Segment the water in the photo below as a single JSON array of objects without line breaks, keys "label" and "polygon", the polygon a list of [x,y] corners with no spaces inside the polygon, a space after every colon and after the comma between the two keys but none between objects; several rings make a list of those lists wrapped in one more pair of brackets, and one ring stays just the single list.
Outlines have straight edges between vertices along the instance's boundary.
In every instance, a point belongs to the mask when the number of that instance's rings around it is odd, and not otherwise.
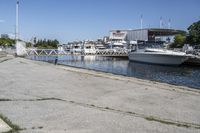
[{"label": "water", "polygon": [[[130,62],[126,59],[110,57],[88,56],[62,56],[58,57],[58,64],[59,64],[76,67],[101,71],[121,75],[143,79],[145,79],[162,82],[178,85],[188,86],[193,88],[200,89],[200,67],[184,66],[178,66],[180,67],[172,66],[164,66],[138,63],[134,62]],[[29,59],[45,61],[49,62],[54,63],[56,57],[52,56],[31,56],[33,57],[28,57]]]}]

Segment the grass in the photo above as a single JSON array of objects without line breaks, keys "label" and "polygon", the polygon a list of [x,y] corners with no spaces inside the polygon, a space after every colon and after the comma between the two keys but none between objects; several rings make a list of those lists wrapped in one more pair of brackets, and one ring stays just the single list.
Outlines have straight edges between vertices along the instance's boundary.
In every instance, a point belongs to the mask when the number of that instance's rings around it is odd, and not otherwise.
[{"label": "grass", "polygon": [[10,131],[6,132],[3,133],[19,133],[20,130],[25,130],[21,128],[17,125],[15,124],[14,124],[6,117],[1,114],[0,115],[0,119],[1,119],[6,123],[12,128]]}]

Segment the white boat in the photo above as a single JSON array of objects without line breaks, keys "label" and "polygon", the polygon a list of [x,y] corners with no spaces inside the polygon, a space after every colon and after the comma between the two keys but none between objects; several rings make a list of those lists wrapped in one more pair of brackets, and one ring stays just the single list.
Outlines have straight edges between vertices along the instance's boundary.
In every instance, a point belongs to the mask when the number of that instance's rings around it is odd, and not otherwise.
[{"label": "white boat", "polygon": [[95,46],[92,42],[88,41],[87,40],[84,44],[83,49],[83,53],[88,55],[91,54],[95,54],[96,52]]},{"label": "white boat", "polygon": [[82,44],[72,44],[71,49],[70,47],[70,52],[73,53],[81,53],[82,51]]},{"label": "white boat", "polygon": [[189,59],[189,56],[185,54],[187,53],[181,52],[177,52],[170,50],[161,49],[157,48],[144,48],[144,46],[141,47],[143,48],[138,47],[138,45],[136,45],[135,50],[132,50],[129,54],[129,60],[132,61],[148,63],[152,64],[169,65],[180,65]]},{"label": "white boat", "polygon": [[105,50],[107,48],[101,43],[97,43],[95,46],[96,49],[101,50]]},{"label": "white boat", "polygon": [[111,47],[114,49],[121,49],[119,48],[123,49],[126,48],[127,44],[125,41],[119,41],[117,42],[113,42],[111,43]]}]

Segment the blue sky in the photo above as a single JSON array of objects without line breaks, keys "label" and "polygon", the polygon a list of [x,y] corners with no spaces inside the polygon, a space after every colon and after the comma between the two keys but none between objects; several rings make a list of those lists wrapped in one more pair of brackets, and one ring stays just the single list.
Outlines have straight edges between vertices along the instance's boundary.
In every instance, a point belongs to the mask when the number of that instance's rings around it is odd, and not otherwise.
[{"label": "blue sky", "polygon": [[[164,24],[167,28],[167,23],[170,18],[172,28],[186,30],[189,25],[194,22],[200,20],[200,0],[20,0],[20,36],[22,39],[29,40],[35,36],[39,38],[57,39],[64,43],[75,40],[92,39],[97,39],[109,34],[109,30],[116,29],[131,29],[140,28],[140,17],[143,13],[143,27],[159,27],[159,20],[162,15]],[[15,25],[15,6],[16,0],[0,0],[0,33],[14,33]]]}]

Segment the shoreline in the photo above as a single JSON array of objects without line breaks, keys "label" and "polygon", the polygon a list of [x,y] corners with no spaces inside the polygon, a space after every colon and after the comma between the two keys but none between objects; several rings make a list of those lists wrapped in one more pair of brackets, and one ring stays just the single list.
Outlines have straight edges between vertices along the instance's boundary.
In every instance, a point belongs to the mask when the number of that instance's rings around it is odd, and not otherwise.
[{"label": "shoreline", "polygon": [[[33,61],[34,62],[38,62],[45,63],[49,65],[55,66],[57,68],[62,69],[64,70],[73,72],[86,74],[96,76],[108,78],[116,80],[126,81],[140,84],[144,84],[147,83],[147,85],[150,84],[156,85],[156,84],[165,86],[166,85],[168,86],[166,87],[170,87],[170,88],[169,88],[164,87],[163,89],[167,89],[174,91],[174,89],[175,88],[178,90],[181,91],[186,91],[198,93],[200,94],[200,89],[198,88],[191,87],[187,86],[181,85],[172,84],[159,81],[153,80],[145,79],[134,77],[132,77],[124,75],[107,72],[104,71],[91,69],[87,68],[83,68],[74,66],[66,65],[59,64],[55,65],[54,64],[47,61],[45,61],[33,60],[21,57],[15,57],[12,55],[6,55],[8,56],[0,57],[0,63],[6,61],[11,60],[15,58],[21,58],[27,60]],[[174,87],[173,89],[172,90],[171,87]]]},{"label": "shoreline", "polygon": [[[101,71],[95,70],[84,68],[75,67],[71,66],[59,65],[58,64],[59,68],[63,69],[67,71],[71,71],[73,72],[86,74],[96,76],[108,78],[116,80],[126,81],[144,85],[145,83],[148,87],[148,84],[151,84],[156,85],[156,84],[165,86],[166,85],[168,87],[173,87],[179,90],[179,91],[183,90],[188,91],[195,92],[200,94],[200,92],[199,88],[193,88],[191,87],[178,85],[166,83],[152,80],[136,78],[137,77],[131,77],[123,75],[110,73],[108,72]],[[162,88],[164,89],[175,90],[168,88]]]},{"label": "shoreline", "polygon": [[[175,86],[180,89],[194,91],[196,91],[200,93],[200,88],[197,88],[188,86],[180,85],[169,83],[163,81],[163,82],[161,81],[153,80],[142,78],[128,76],[121,74],[119,74],[108,72],[103,71],[99,70],[92,69],[79,67],[67,65],[57,64],[57,66],[61,66],[62,69],[62,66],[65,67],[72,68],[72,72],[74,67],[75,69],[79,70],[78,69],[82,70],[86,70],[86,75],[88,70],[89,71],[94,72],[94,76],[96,71],[96,73],[101,73],[107,75],[105,74],[110,75],[112,75],[114,77],[115,75],[115,77],[119,76],[120,77],[127,78],[127,81],[132,80],[130,79],[137,80],[138,80],[142,82],[149,82],[155,84],[157,83],[165,85],[166,83],[169,86]],[[70,70],[70,69],[65,69],[67,70],[71,71]],[[66,68],[63,68],[64,69]]]},{"label": "shoreline", "polygon": [[[154,82],[166,83],[169,84],[177,86],[182,86],[195,89],[200,90],[200,85],[197,80],[197,77],[200,69],[197,66],[183,65],[179,67],[175,67],[155,65],[156,66],[149,64],[144,64],[144,66],[140,63],[132,64],[129,62],[125,65],[119,66],[120,68],[116,65],[112,67],[113,63],[111,66],[105,66],[108,65],[106,61],[104,67],[102,64],[102,68],[96,67],[97,64],[98,66],[98,61],[93,62],[88,65],[84,65],[80,62],[76,62],[78,63],[77,65],[72,62],[71,61],[68,65],[67,61],[66,63],[61,60],[58,64],[59,65],[60,65],[77,68],[82,69],[91,70],[99,72],[107,73],[111,73],[115,75],[121,75],[127,77],[136,78],[144,80],[148,80]],[[54,64],[54,62],[53,58],[50,58],[49,62],[47,59],[41,60],[44,58],[38,58],[38,61],[41,61],[50,63]],[[167,77],[163,79],[162,75]],[[148,67],[150,67],[150,70],[148,70]],[[193,72],[197,71],[197,73]],[[35,59],[30,59],[33,60]],[[147,76],[150,75],[152,76]]]},{"label": "shoreline", "polygon": [[[166,85],[170,87],[170,86],[175,87],[178,89],[186,90],[195,92],[200,93],[200,88],[197,88],[188,86],[180,85],[169,83],[164,82],[160,81],[147,79],[143,78],[133,77],[120,74],[113,73],[109,72],[87,68],[85,68],[73,66],[60,64],[54,65],[54,63],[51,63],[47,61],[34,60],[30,59],[24,58],[25,59],[33,61],[46,63],[50,65],[57,66],[59,68],[70,71],[79,72],[87,74],[90,74],[96,76],[94,75],[98,74],[96,75],[101,74],[102,77],[112,76],[117,78],[118,79],[117,77],[119,77],[119,79],[128,81],[132,81],[137,80],[141,82],[149,83],[158,84]],[[81,71],[78,71],[79,70]]]}]

